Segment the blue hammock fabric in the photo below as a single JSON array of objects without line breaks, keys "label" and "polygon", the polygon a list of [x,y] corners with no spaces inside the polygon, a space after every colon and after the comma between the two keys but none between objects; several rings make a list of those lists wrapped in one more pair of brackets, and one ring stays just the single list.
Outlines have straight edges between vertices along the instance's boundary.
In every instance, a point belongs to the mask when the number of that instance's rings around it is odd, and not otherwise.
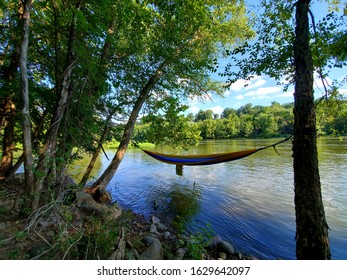
[{"label": "blue hammock fabric", "polygon": [[180,155],[171,155],[153,152],[146,150],[142,150],[147,154],[155,159],[165,163],[184,166],[191,166],[208,165],[221,163],[239,159],[250,155],[258,151],[258,149],[252,149],[248,150],[236,152],[226,153],[217,154],[201,155],[186,155],[188,156]]},{"label": "blue hammock fabric", "polygon": [[273,147],[277,153],[275,146],[288,140],[293,136],[290,137],[270,145],[260,148],[249,149],[241,151],[226,153],[222,153],[203,155],[173,155],[154,152],[146,150],[143,150],[146,154],[159,161],[170,164],[173,164],[177,166],[193,166],[206,165],[217,164],[221,163],[240,159],[251,155],[261,150],[268,149],[266,148]]}]

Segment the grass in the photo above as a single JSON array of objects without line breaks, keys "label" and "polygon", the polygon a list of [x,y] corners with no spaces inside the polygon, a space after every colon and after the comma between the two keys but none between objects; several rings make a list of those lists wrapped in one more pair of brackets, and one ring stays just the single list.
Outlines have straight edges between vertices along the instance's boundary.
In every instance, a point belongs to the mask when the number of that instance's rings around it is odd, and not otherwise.
[{"label": "grass", "polygon": [[[117,149],[120,143],[120,142],[113,140],[109,142],[104,144],[104,148],[107,149]],[[140,143],[139,146],[143,149],[148,149],[156,147],[154,146],[156,145],[148,142],[144,142],[146,143]],[[128,147],[128,149],[136,149],[136,147],[135,146],[130,144]]]}]

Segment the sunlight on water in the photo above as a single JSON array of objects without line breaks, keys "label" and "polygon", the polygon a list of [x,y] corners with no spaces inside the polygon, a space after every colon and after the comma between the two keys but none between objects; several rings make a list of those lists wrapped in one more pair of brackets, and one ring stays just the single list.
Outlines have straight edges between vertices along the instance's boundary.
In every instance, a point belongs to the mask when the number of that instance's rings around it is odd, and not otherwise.
[{"label": "sunlight on water", "polygon": [[[245,251],[263,259],[295,259],[295,219],[292,158],[292,147],[290,141],[277,146],[280,156],[271,149],[264,150],[246,158],[231,162],[208,166],[184,167],[183,176],[176,176],[174,165],[165,164],[155,160],[138,150],[129,150],[108,188],[114,198],[124,207],[149,217],[154,214],[168,220],[173,219],[178,215],[191,230],[211,225],[212,229],[222,237],[233,242],[237,250]],[[347,141],[327,140],[319,140],[318,145],[322,191],[327,219],[330,229],[331,248],[333,259],[347,259],[347,222],[346,213],[347,192],[346,185]],[[266,140],[233,140],[207,141],[192,149],[189,153],[201,154],[234,151],[263,146],[276,142],[276,138]],[[108,161],[102,156],[102,165],[99,174],[107,167]],[[108,151],[110,158],[116,151]],[[162,146],[158,151],[166,152]]]}]

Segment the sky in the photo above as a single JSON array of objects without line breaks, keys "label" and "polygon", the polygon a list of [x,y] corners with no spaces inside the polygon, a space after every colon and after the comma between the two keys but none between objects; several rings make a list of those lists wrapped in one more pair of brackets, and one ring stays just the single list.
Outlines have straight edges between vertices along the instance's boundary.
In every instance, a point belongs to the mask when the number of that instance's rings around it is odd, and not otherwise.
[{"label": "sky", "polygon": [[[268,106],[274,101],[278,102],[282,104],[294,102],[294,87],[291,85],[285,93],[284,89],[284,85],[278,85],[276,81],[266,76],[256,76],[248,82],[248,86],[244,88],[245,82],[244,80],[239,80],[223,93],[224,97],[212,96],[203,101],[198,99],[189,100],[187,113],[197,114],[200,109],[205,110],[212,109],[214,113],[221,114],[225,108],[232,108],[237,109],[248,103],[255,105]],[[329,85],[333,80],[342,81],[345,77],[345,82],[339,90],[341,94],[345,95],[347,98],[347,82],[346,84],[347,67],[343,68],[331,69],[329,77],[327,81]],[[319,17],[327,13],[327,6],[323,3],[315,1],[314,5],[312,7],[312,11],[315,17],[316,23]],[[314,86],[315,98],[318,98],[324,95],[324,91],[323,86],[318,74],[315,74],[314,79]],[[223,81],[217,74],[211,74],[211,78]],[[227,65],[227,59],[220,59],[220,65]]]}]

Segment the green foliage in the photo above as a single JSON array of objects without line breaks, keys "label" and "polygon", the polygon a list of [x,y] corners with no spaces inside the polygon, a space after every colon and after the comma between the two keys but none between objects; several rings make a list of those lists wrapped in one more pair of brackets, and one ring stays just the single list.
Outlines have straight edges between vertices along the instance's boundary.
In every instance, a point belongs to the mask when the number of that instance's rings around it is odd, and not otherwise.
[{"label": "green foliage", "polygon": [[167,97],[163,99],[155,102],[154,109],[156,111],[163,112],[163,114],[153,112],[153,113],[142,118],[140,128],[138,125],[138,131],[133,138],[138,142],[150,142],[156,144],[168,145],[178,149],[186,149],[192,145],[197,145],[200,139],[200,132],[190,123],[188,118],[179,114],[187,109],[187,107],[181,104],[177,98]]},{"label": "green foliage", "polygon": [[213,236],[215,232],[212,229],[210,225],[207,225],[207,227],[203,228],[199,231],[193,234],[191,234],[187,243],[187,257],[196,260],[201,260],[207,252],[207,246],[211,243]]},{"label": "green foliage", "polygon": [[342,97],[338,95],[327,99],[322,99],[316,103],[317,125],[317,131],[318,135],[325,136],[342,136],[347,135],[347,101],[342,98]]},{"label": "green foliage", "polygon": [[[225,71],[220,75],[227,77],[230,85],[240,79],[244,79],[248,80],[255,75],[266,75],[275,79],[284,84],[286,89],[294,82],[293,78],[294,72],[293,50],[294,34],[294,13],[295,1],[278,1],[262,0],[258,5],[252,6],[259,11],[259,16],[254,19],[255,24],[254,27],[257,34],[254,41],[248,41],[227,52],[230,57],[230,63],[226,66]],[[346,15],[335,10],[326,15],[322,20],[312,22],[312,27],[311,32],[312,40],[310,41],[315,70],[325,79],[328,75],[331,68],[346,65]],[[329,92],[333,91],[334,85],[332,87]]]},{"label": "green foliage", "polygon": [[292,134],[293,126],[293,104],[289,104],[281,105],[275,102],[270,106],[254,106],[251,104],[247,104],[236,110],[228,108],[225,108],[221,115],[223,118],[200,120],[199,116],[205,115],[201,110],[195,118],[198,129],[201,131],[201,136],[205,139],[224,139],[248,137],[273,137],[286,136]]}]

